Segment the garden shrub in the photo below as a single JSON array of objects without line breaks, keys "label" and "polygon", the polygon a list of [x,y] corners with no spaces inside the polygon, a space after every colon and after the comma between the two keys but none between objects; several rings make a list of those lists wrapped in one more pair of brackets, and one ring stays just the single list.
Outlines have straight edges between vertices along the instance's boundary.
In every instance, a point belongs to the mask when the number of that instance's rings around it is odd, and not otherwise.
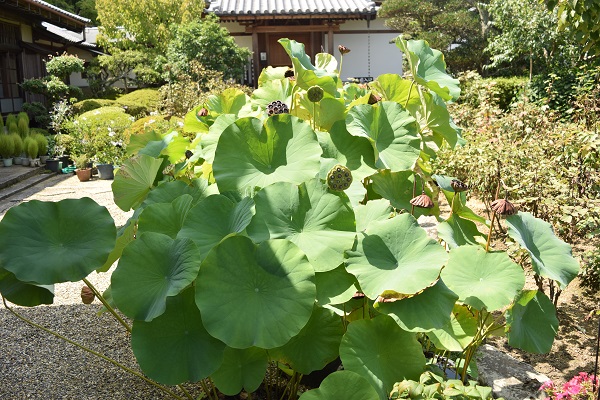
[{"label": "garden shrub", "polygon": [[48,110],[42,103],[38,102],[33,102],[29,103],[23,103],[23,111],[27,112],[30,118],[30,126],[34,127],[45,128],[49,127],[51,121]]},{"label": "garden shrub", "polygon": [[116,103],[114,100],[106,99],[87,99],[77,102],[72,105],[74,115],[79,115],[92,110],[102,107],[112,106]]},{"label": "garden shrub", "polygon": [[30,134],[40,134],[46,136],[50,135],[50,133],[47,129],[37,128],[30,128]]},{"label": "garden shrub", "polygon": [[135,117],[141,114],[149,114],[149,113],[157,110],[160,102],[160,94],[158,90],[159,89],[146,88],[142,89],[139,89],[119,97],[116,101],[119,104],[127,107],[126,112]]},{"label": "garden shrub", "polygon": [[170,117],[163,115],[153,115],[141,118],[133,122],[129,128],[127,128],[126,133],[127,136],[144,134],[150,131],[165,132],[178,131],[178,132],[182,131],[183,119],[176,117]]},{"label": "garden shrub", "polygon": [[476,71],[466,71],[459,78],[464,89],[458,102],[462,104],[468,104],[472,107],[476,108],[480,105],[481,101],[486,101],[491,105],[496,106],[503,111],[508,111],[512,103],[519,99],[527,85],[527,78],[521,77],[514,77],[482,78]]},{"label": "garden shrub", "polygon": [[589,251],[584,254],[583,257],[582,269],[579,275],[580,280],[582,285],[594,291],[600,290],[600,249]]}]

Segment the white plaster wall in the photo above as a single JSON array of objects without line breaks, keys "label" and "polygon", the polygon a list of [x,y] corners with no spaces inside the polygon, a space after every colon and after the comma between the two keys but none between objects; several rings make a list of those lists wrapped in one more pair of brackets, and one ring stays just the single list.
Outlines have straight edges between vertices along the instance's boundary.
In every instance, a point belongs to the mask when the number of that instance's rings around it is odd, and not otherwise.
[{"label": "white plaster wall", "polygon": [[[68,47],[66,51],[67,53],[72,55],[76,55],[85,61],[90,61],[92,58],[92,54],[86,51],[79,48],[73,47]],[[87,79],[82,78],[81,72],[75,72],[70,75],[70,84],[74,86],[83,87],[88,87],[89,85]]]},{"label": "white plaster wall", "polygon": [[32,33],[32,27],[29,25],[21,24],[20,26],[21,34],[21,38],[23,42],[31,43],[33,42]]},{"label": "white plaster wall", "polygon": [[343,45],[349,48],[351,52],[344,55],[341,76],[344,81],[351,77],[371,77],[375,78],[382,74],[389,73],[402,74],[402,54],[395,44],[389,42],[397,37],[397,33],[347,34],[341,32],[334,35],[335,56],[339,59],[338,45]]}]

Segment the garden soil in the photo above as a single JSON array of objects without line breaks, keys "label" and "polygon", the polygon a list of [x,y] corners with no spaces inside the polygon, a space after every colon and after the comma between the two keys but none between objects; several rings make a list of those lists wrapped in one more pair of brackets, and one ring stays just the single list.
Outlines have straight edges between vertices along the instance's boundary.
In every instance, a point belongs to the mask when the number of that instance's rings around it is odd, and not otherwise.
[{"label": "garden soil", "polygon": [[[0,304],[0,400],[35,399],[165,399],[168,395],[133,375],[122,372],[119,368],[20,320]],[[565,382],[579,372],[593,372],[599,316],[588,318],[591,311],[600,308],[600,293],[587,291],[575,280],[561,295],[558,302],[559,331],[551,352],[545,355],[532,355],[509,347],[504,339],[492,339],[490,343],[516,358],[530,364],[539,372],[558,382]],[[107,314],[98,314],[101,307],[97,300],[90,305],[82,304],[80,298],[81,283],[56,284],[55,304],[29,309],[15,306],[16,311],[38,324],[54,330],[114,359],[135,371],[139,371],[129,345],[129,335]],[[75,176],[56,176],[10,198],[0,201],[0,219],[9,207],[31,199],[56,201],[67,198],[90,197],[108,209],[118,226],[124,224],[130,214],[122,212],[112,201],[111,181],[95,180],[80,183]],[[89,279],[102,291],[109,285],[109,274],[92,274]],[[590,243],[575,246],[574,254],[578,256]],[[200,394],[196,386],[186,386],[193,396]],[[474,202],[471,207],[483,211],[481,204]],[[531,275],[528,284],[535,288]],[[172,388],[179,395],[183,394],[178,388]]]}]

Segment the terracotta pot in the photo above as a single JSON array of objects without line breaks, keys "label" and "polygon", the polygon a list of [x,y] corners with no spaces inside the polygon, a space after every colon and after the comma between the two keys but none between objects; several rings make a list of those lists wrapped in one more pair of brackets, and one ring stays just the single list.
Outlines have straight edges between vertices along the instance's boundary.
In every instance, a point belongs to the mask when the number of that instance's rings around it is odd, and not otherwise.
[{"label": "terracotta pot", "polygon": [[81,182],[88,181],[90,180],[92,175],[92,171],[91,168],[87,168],[85,169],[79,169],[75,170],[75,172],[78,178]]}]

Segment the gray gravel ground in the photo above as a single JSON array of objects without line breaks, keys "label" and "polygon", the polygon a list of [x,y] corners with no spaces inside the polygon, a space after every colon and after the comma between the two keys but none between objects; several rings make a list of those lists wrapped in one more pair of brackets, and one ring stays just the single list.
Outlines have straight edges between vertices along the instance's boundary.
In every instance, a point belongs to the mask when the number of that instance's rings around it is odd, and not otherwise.
[{"label": "gray gravel ground", "polygon": [[[25,323],[14,316],[0,303],[0,400],[35,399],[95,400],[104,399],[164,399],[170,397],[139,378],[127,373],[107,362]],[[123,364],[139,371],[130,347],[128,333],[108,314],[96,315],[102,305],[96,300],[90,305],[81,304],[80,293],[82,282],[57,284],[55,290],[55,301],[53,305],[32,308],[14,307],[16,311],[37,323],[51,329],[114,359]],[[122,211],[114,204],[110,185],[112,181],[95,180],[81,183],[76,177],[56,176],[26,191],[0,202],[0,218],[12,206],[31,199],[54,201],[69,198],[90,197],[100,204],[107,207],[118,226],[123,225],[130,214]],[[103,274],[92,273],[88,279],[102,292],[110,283],[110,272]]]}]

